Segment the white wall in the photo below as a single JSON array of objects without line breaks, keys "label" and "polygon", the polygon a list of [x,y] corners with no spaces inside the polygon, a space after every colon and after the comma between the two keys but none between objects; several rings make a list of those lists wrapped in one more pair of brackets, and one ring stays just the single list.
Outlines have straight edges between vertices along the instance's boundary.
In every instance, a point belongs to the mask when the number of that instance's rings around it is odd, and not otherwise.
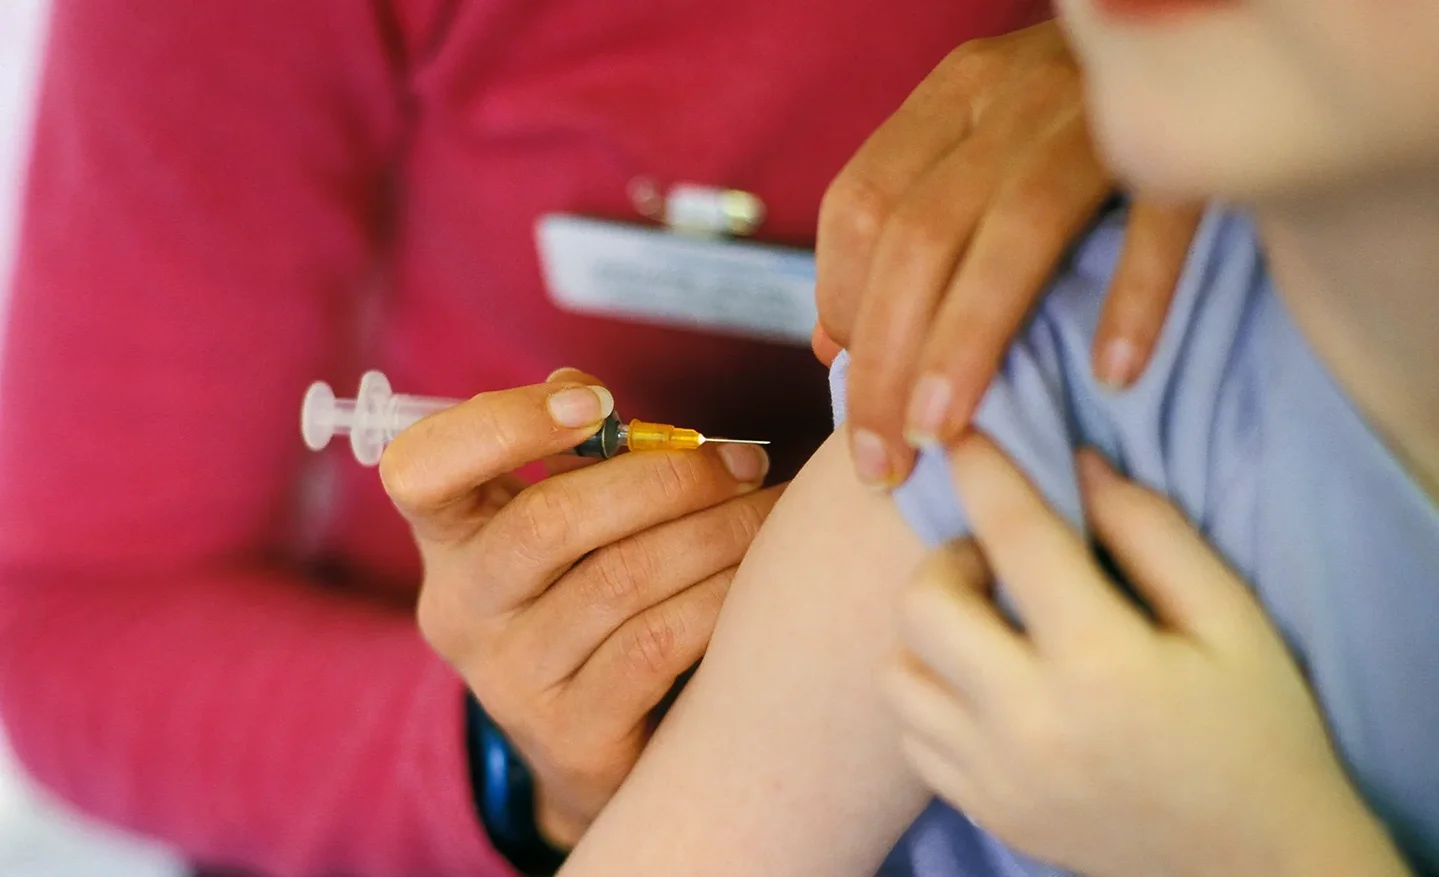
[{"label": "white wall", "polygon": [[7,290],[13,253],[14,207],[26,143],[27,122],[32,105],[33,83],[38,65],[40,38],[46,3],[42,0],[0,0],[0,277],[4,277]]},{"label": "white wall", "polygon": [[[178,877],[185,870],[165,851],[79,817],[27,784],[19,773],[0,739],[0,875],[7,877]],[[0,292],[0,314],[7,302],[14,251],[15,213],[28,146],[28,120],[33,107],[33,90],[40,57],[46,0],[0,0]]]}]

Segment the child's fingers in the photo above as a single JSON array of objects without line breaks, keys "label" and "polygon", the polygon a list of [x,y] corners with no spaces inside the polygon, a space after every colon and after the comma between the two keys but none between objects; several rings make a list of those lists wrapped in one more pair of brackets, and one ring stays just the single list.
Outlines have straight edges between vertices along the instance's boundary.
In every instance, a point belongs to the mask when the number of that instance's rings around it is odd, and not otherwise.
[{"label": "child's fingers", "polygon": [[908,732],[922,737],[946,752],[975,739],[977,733],[971,707],[926,667],[907,655],[901,655],[887,673],[886,690],[890,701]]},{"label": "child's fingers", "polygon": [[962,812],[969,810],[972,802],[977,799],[977,786],[966,772],[924,739],[905,733],[901,739],[901,751],[919,779],[954,808]]},{"label": "child's fingers", "polygon": [[901,598],[899,613],[900,634],[907,649],[933,673],[968,699],[982,701],[1009,689],[1032,657],[1021,636],[1005,620],[991,599],[989,572],[972,541],[962,540],[933,551],[924,560]]},{"label": "child's fingers", "polygon": [[1144,626],[1143,618],[1124,599],[1095,563],[1087,545],[1069,525],[1051,510],[1025,476],[984,435],[972,434],[961,441],[951,452],[951,465],[956,486],[970,517],[976,540],[989,565],[1014,602],[1026,630],[1038,645],[1079,646]]},{"label": "child's fingers", "polygon": [[1174,505],[1159,496],[1119,476],[1100,454],[1088,449],[1080,453],[1077,461],[1089,519],[1098,537],[1163,625],[1210,640],[1233,634],[1236,618],[1253,619],[1262,617],[1251,594]]},{"label": "child's fingers", "polygon": [[886,693],[899,720],[906,756],[922,780],[933,789],[953,801],[958,798],[969,800],[973,786],[972,759],[983,756],[987,748],[982,743],[983,735],[968,707],[925,669],[907,658],[901,657],[888,673]]}]

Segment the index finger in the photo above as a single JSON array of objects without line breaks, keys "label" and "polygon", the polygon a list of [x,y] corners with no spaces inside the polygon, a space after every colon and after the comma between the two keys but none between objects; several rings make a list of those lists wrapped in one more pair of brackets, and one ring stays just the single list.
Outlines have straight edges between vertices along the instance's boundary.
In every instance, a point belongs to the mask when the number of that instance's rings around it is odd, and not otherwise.
[{"label": "index finger", "polygon": [[953,478],[969,516],[975,539],[993,571],[1014,602],[1024,627],[1039,647],[1061,647],[1093,641],[1096,636],[1110,637],[1125,630],[1144,630],[1144,622],[1099,569],[1082,537],[1052,510],[1022,472],[986,437],[972,433],[952,449],[951,460]]},{"label": "index finger", "polygon": [[1054,115],[1027,154],[1010,158],[1011,165],[979,222],[962,263],[956,269],[936,313],[932,316],[914,373],[919,375],[907,400],[905,431],[910,441],[922,445],[950,439],[963,432],[1016,335],[1044,291],[1054,269],[1110,191],[1111,182],[1091,148],[1077,92],[1061,89],[1046,112]]},{"label": "index finger", "polygon": [[607,389],[574,381],[560,381],[485,393],[427,417],[400,433],[384,452],[379,466],[382,483],[398,509],[409,519],[442,518],[472,509],[475,491],[485,483],[529,463],[574,447],[595,432],[614,408],[613,398]]},{"label": "index finger", "polygon": [[845,165],[824,194],[819,212],[816,240],[816,293],[821,327],[840,347],[848,346],[882,227],[907,191],[969,133],[972,117],[966,88],[972,84],[953,75],[954,55],[942,62],[868,139]]}]

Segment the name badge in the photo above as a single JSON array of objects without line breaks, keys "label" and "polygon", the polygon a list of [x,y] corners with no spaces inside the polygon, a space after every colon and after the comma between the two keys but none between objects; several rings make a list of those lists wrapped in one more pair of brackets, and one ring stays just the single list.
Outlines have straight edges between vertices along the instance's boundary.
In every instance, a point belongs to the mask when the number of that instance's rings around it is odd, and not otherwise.
[{"label": "name badge", "polygon": [[705,236],[565,214],[549,214],[538,220],[536,231],[540,261],[549,295],[557,307],[570,312],[807,346],[816,321],[814,257],[811,251],[725,237]]}]

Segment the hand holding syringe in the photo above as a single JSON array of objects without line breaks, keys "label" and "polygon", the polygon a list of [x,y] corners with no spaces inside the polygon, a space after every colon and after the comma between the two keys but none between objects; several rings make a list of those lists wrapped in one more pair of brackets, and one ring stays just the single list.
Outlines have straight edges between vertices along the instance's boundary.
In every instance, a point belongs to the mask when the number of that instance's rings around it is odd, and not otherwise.
[{"label": "hand holding syringe", "polygon": [[[301,418],[302,436],[311,450],[323,449],[335,435],[348,435],[356,460],[367,466],[376,466],[386,445],[405,429],[426,416],[458,404],[463,400],[393,393],[388,379],[379,371],[369,371],[362,377],[356,399],[338,399],[328,384],[321,382],[312,383],[304,398]],[[694,450],[707,443],[732,443],[766,445],[768,441],[709,438],[696,431],[664,424],[633,420],[625,425],[616,413],[610,413],[598,432],[572,450],[576,455],[607,459],[626,449],[632,451],[667,450]]]}]

